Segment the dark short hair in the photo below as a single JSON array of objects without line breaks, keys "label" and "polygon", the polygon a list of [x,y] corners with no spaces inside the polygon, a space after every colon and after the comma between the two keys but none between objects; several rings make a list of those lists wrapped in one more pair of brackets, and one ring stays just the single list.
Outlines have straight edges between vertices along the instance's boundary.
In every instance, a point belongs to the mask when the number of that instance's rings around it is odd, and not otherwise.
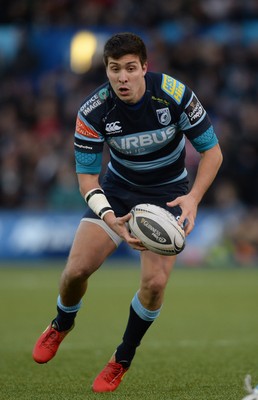
[{"label": "dark short hair", "polygon": [[118,59],[125,55],[129,54],[133,54],[139,57],[142,66],[147,60],[147,53],[145,44],[141,38],[137,35],[133,33],[127,32],[122,32],[124,33],[119,33],[112,36],[106,43],[104,47],[103,57],[105,66],[107,66],[109,57],[116,59]]}]

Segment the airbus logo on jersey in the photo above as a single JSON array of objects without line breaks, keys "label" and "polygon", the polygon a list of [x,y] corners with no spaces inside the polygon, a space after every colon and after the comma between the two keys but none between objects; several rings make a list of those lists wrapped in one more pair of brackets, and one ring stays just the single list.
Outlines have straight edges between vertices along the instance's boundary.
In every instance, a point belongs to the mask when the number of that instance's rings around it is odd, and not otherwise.
[{"label": "airbus logo on jersey", "polygon": [[164,108],[156,110],[157,115],[159,122],[163,125],[168,125],[171,121],[171,115],[169,110],[166,106],[166,108]]},{"label": "airbus logo on jersey", "polygon": [[201,119],[205,112],[201,104],[195,95],[193,97],[189,105],[187,106],[186,111],[187,116],[191,125],[193,125],[195,124]]},{"label": "airbus logo on jersey", "polygon": [[109,134],[119,133],[122,132],[122,127],[119,125],[121,124],[120,121],[114,121],[116,122],[107,123],[105,127],[106,133]]},{"label": "airbus logo on jersey", "polygon": [[176,132],[175,126],[170,126],[164,129],[157,131],[141,133],[136,134],[124,137],[114,137],[110,139],[109,144],[122,153],[127,154],[141,154],[148,153],[152,148],[152,151],[158,150],[165,145],[172,139]]}]

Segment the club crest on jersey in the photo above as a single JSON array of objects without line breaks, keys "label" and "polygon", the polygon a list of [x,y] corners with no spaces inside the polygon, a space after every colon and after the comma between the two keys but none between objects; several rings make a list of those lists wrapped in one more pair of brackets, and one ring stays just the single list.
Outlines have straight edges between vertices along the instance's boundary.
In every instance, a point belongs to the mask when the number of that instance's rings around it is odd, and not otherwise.
[{"label": "club crest on jersey", "polygon": [[167,125],[171,122],[171,115],[169,110],[166,106],[166,108],[164,108],[156,110],[157,115],[159,123],[166,126]]}]

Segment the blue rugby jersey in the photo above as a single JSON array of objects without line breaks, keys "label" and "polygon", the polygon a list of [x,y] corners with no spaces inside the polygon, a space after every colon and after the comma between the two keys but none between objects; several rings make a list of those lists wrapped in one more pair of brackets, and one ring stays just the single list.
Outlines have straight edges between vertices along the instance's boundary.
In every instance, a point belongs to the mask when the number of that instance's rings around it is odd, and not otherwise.
[{"label": "blue rugby jersey", "polygon": [[187,137],[198,152],[202,152],[211,148],[216,145],[218,141],[207,113],[192,90],[181,82],[165,74],[149,72],[145,75],[146,83],[146,91],[144,96],[136,105],[129,105],[120,100],[115,94],[108,81],[88,96],[78,111],[75,135],[75,156],[77,173],[94,174],[99,174],[101,170],[104,142],[108,145],[110,153],[110,161],[107,167],[120,178],[134,185],[149,186],[160,185],[179,181],[187,176],[185,165],[185,137]]}]

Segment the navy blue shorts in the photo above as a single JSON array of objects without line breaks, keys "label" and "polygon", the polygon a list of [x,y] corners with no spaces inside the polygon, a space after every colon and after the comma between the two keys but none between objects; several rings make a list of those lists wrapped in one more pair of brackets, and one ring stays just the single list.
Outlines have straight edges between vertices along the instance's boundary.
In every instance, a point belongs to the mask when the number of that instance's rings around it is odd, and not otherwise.
[{"label": "navy blue shorts", "polygon": [[[166,203],[173,200],[178,197],[184,195],[188,192],[188,179],[184,179],[179,182],[177,182],[159,186],[147,187],[131,185],[118,177],[108,169],[102,180],[101,186],[117,217],[125,216],[135,205],[145,203],[153,204],[162,207],[166,209],[176,216],[181,215],[181,210],[179,206],[172,208],[167,206]],[[99,219],[99,218],[88,206],[83,218],[90,218]]]}]

